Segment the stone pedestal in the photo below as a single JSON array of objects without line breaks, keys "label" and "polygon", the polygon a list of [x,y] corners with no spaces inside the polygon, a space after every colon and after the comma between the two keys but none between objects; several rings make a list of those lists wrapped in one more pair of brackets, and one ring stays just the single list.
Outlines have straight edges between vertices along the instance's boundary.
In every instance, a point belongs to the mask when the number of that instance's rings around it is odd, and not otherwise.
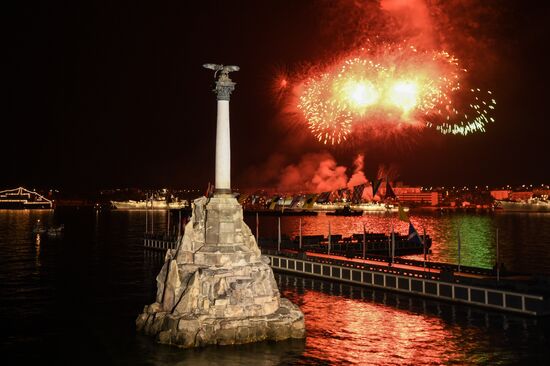
[{"label": "stone pedestal", "polygon": [[304,317],[299,308],[286,299],[281,298],[271,269],[266,258],[262,257],[254,237],[242,218],[242,208],[233,196],[220,194],[210,199],[203,197],[194,201],[193,214],[185,229],[185,233],[176,250],[168,250],[163,267],[157,277],[157,293],[155,302],[145,307],[143,312],[136,320],[138,330],[156,337],[159,342],[187,348],[215,344],[225,345],[246,343],[267,340],[279,340],[305,337]]}]

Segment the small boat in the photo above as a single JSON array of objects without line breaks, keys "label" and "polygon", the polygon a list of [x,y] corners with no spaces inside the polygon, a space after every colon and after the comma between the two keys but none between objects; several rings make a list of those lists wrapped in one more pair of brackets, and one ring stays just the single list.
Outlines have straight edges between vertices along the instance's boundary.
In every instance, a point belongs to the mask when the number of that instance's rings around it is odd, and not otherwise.
[{"label": "small boat", "polygon": [[64,225],[63,224],[58,227],[54,227],[48,228],[47,232],[46,232],[48,236],[53,237],[59,236],[63,233],[64,227]]},{"label": "small boat", "polygon": [[326,215],[339,216],[361,216],[363,215],[363,211],[356,210],[352,210],[349,206],[344,206],[343,208],[339,209],[337,209],[333,212],[327,212]]},{"label": "small boat", "polygon": [[42,234],[46,233],[47,229],[46,228],[39,219],[38,219],[33,228],[32,231],[35,234]]}]

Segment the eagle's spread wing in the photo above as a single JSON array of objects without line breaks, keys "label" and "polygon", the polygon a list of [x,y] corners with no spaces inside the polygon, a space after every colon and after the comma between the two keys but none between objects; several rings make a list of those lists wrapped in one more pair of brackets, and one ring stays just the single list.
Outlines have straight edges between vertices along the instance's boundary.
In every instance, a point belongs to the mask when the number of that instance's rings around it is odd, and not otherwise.
[{"label": "eagle's spread wing", "polygon": [[211,69],[217,71],[221,70],[223,67],[223,65],[214,64],[210,63],[206,63],[208,64],[203,64],[203,67],[209,69]]}]

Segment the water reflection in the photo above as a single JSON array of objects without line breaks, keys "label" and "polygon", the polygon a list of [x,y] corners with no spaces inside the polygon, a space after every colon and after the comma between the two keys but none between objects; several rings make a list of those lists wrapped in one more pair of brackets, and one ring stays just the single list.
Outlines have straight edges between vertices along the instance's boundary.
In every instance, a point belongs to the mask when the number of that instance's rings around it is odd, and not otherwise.
[{"label": "water reflection", "polygon": [[[241,347],[213,347],[200,350],[178,350],[160,347],[147,337],[141,339],[144,352],[157,361],[152,364],[233,364],[252,365],[256,364],[275,365],[299,364],[334,365],[348,364],[369,365],[480,364],[516,364],[525,359],[536,361],[544,357],[544,351],[538,354],[532,350],[548,340],[548,335],[542,335],[542,329],[548,326],[548,321],[541,325],[537,319],[522,317],[475,308],[339,283],[275,273],[275,277],[282,295],[300,306],[305,315],[307,334],[305,344],[295,343],[263,343]],[[160,256],[150,256],[150,261],[161,263]],[[523,354],[518,349],[532,349]]]},{"label": "water reflection", "polygon": [[[306,349],[302,359],[310,362],[326,364],[340,364],[344,363],[377,365],[398,364],[485,364],[497,362],[513,363],[521,357],[505,345],[517,336],[515,330],[523,329],[523,335],[530,334],[526,329],[536,327],[536,321],[507,315],[399,295],[317,280],[277,274],[276,278],[283,294],[299,305],[305,314],[307,333]],[[524,345],[528,340],[514,339]]]},{"label": "water reflection", "polygon": [[[499,228],[499,238],[500,260],[504,262],[507,268],[520,272],[550,273],[550,215],[542,213],[529,214],[461,213],[414,212],[409,215],[412,223],[420,234],[425,230],[432,239],[432,252],[429,256],[429,260],[452,263],[458,263],[458,243],[457,232],[460,231],[461,243],[461,263],[465,265],[492,268],[496,261],[496,229]],[[369,214],[358,217],[328,216],[324,215],[299,217],[285,216],[281,218],[281,232],[292,237],[299,234],[299,222],[301,218],[303,235],[328,235],[328,226],[330,221],[331,233],[346,236],[356,233],[361,233],[364,225],[367,231],[381,233],[390,233],[393,225],[395,231],[402,234],[408,233],[408,223],[398,219],[396,214]],[[260,237],[277,237],[277,217],[260,217]],[[245,220],[255,233],[255,216],[245,216]],[[421,260],[423,255],[413,255],[407,257]]]},{"label": "water reflection", "polygon": [[[197,349],[190,349],[184,350],[164,345],[157,344],[149,337],[138,335],[137,339],[139,350],[138,355],[142,356],[147,354],[147,364],[163,366],[168,365],[173,365],[182,366],[186,365],[205,366],[218,366],[244,365],[265,366],[292,365],[303,364],[302,356],[304,353],[306,341],[302,340],[288,340],[280,342],[263,342],[234,346],[213,346]],[[132,364],[134,360],[130,359],[128,364]],[[136,358],[135,362],[139,363],[141,360]]]},{"label": "water reflection", "polygon": [[[9,352],[17,357],[10,365],[53,360],[58,364],[205,365],[368,364],[493,364],[543,364],[547,361],[550,330],[547,319],[520,318],[487,311],[342,284],[275,274],[283,295],[299,305],[305,313],[308,336],[305,342],[263,343],[238,347],[212,347],[199,350],[184,350],[156,344],[153,338],[136,335],[134,320],[145,304],[151,303],[156,293],[156,279],[164,255],[143,251],[141,240],[145,225],[145,211],[125,211],[60,210],[50,211],[0,211],[0,263],[1,333]],[[414,223],[421,232],[423,225],[434,238],[434,256],[453,258],[454,230],[461,225],[464,255],[468,254],[467,244],[472,246],[472,253],[487,249],[487,257],[492,255],[493,228],[500,227],[502,252],[519,265],[543,269],[549,262],[550,215],[412,215]],[[360,231],[364,222],[371,231],[387,231],[392,222],[401,233],[407,231],[407,225],[390,215],[371,215],[355,218],[331,217],[333,233],[349,234]],[[31,228],[38,219],[50,225],[65,223],[66,236],[54,241],[43,235],[38,244]],[[304,217],[304,232],[310,234],[326,232],[329,217]],[[276,235],[276,218],[260,217],[261,233]],[[283,217],[283,232],[298,231],[298,217]],[[165,228],[165,214],[157,212],[154,219],[155,231]],[[475,240],[481,243],[479,248],[467,243]],[[76,332],[79,337],[67,337]]]},{"label": "water reflection", "polygon": [[40,260],[40,256],[41,234],[37,233],[35,237],[35,265],[37,269],[41,266]]}]

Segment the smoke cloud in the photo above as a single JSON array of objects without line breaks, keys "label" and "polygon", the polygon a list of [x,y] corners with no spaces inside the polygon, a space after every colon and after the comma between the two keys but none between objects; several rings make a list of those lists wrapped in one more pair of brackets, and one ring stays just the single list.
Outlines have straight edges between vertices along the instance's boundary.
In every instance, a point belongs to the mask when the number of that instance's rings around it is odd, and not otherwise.
[{"label": "smoke cloud", "polygon": [[386,178],[391,181],[395,181],[399,175],[398,173],[398,169],[397,165],[393,164],[388,165],[386,166],[385,164],[381,164],[378,169],[377,176],[378,179],[386,179]]},{"label": "smoke cloud", "polygon": [[[496,61],[496,49],[504,28],[509,33],[511,27],[503,23],[503,19],[513,18],[514,6],[503,6],[500,1],[454,0],[387,0],[371,1],[343,0],[337,1],[325,0],[322,7],[326,21],[323,31],[330,36],[331,46],[325,48],[328,55],[334,55],[341,52],[346,53],[354,49],[362,47],[366,44],[366,40],[386,42],[401,42],[405,40],[419,48],[445,50],[458,57],[462,65],[468,70],[481,69],[486,72],[491,70],[492,62]],[[483,62],[479,62],[479,54],[483,54]]]},{"label": "smoke cloud", "polygon": [[[263,179],[264,189],[269,192],[283,194],[310,193],[320,193],[330,191],[334,191],[345,188],[352,190],[357,185],[370,183],[366,176],[364,166],[364,154],[358,154],[354,160],[352,169],[338,163],[332,154],[326,152],[310,153],[305,154],[295,163],[287,163],[284,156],[280,153],[272,155],[261,168],[253,168],[248,172],[249,182],[255,184],[254,188],[250,186],[244,190],[256,191],[260,188],[258,179]],[[395,181],[399,175],[397,165],[393,164],[386,165],[382,164],[378,168],[376,178],[381,179]],[[368,184],[363,191],[363,199],[372,200],[373,196],[372,186]]]},{"label": "smoke cloud", "polygon": [[354,163],[354,170],[353,174],[349,180],[347,184],[347,187],[351,189],[352,187],[360,184],[367,183],[368,181],[365,176],[363,169],[364,169],[364,154],[360,154],[355,158]]},{"label": "smoke cloud", "polygon": [[393,18],[394,32],[398,33],[402,37],[406,37],[417,45],[426,48],[434,46],[434,37],[433,39],[434,27],[433,22],[427,5],[424,0],[381,0],[380,5],[381,9],[387,12],[389,16]]},{"label": "smoke cloud", "polygon": [[310,153],[303,156],[298,164],[291,164],[282,169],[279,182],[277,186],[278,191],[283,192],[312,192],[317,193],[325,191],[331,191],[345,187],[348,181],[346,173],[347,168],[344,166],[339,166],[332,155],[326,151],[319,153]]}]

